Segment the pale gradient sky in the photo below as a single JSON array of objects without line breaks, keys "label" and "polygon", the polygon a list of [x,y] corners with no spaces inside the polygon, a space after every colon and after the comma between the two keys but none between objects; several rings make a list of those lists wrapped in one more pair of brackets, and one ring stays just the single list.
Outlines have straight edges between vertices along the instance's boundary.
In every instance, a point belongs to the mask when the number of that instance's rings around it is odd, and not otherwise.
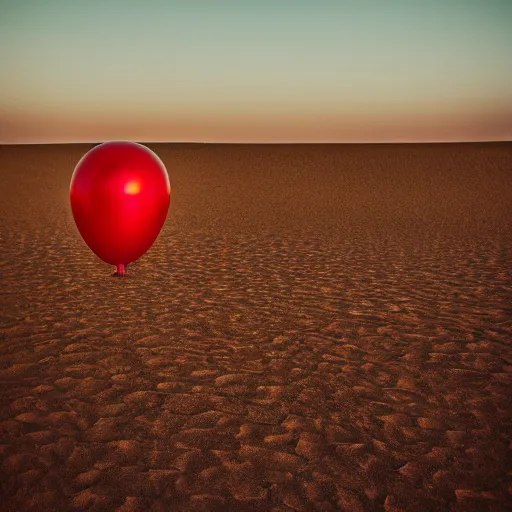
[{"label": "pale gradient sky", "polygon": [[512,0],[231,0],[159,0],[132,1],[94,0],[0,0],[0,143],[97,142],[116,139],[156,142],[403,142],[512,140]]}]

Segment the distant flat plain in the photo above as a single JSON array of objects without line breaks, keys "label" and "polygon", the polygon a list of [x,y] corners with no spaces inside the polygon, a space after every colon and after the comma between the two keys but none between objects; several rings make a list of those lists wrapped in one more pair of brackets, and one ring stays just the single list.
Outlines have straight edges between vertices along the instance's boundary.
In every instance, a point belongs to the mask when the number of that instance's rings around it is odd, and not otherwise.
[{"label": "distant flat plain", "polygon": [[172,201],[166,224],[150,252],[128,267],[127,278],[112,278],[114,268],[100,261],[83,242],[74,224],[69,203],[69,184],[75,164],[92,145],[1,146],[0,153],[0,480],[1,510],[234,511],[416,511],[506,511],[512,505],[512,281],[512,143],[466,144],[275,145],[147,144],[166,164],[172,185]]}]

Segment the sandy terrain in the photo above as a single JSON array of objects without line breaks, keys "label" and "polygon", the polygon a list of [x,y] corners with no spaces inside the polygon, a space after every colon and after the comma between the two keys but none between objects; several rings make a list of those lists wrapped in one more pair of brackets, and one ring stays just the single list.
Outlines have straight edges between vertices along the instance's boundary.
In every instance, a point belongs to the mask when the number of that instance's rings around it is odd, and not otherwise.
[{"label": "sandy terrain", "polygon": [[0,148],[0,510],[14,511],[340,511],[353,512],[506,511],[512,506],[512,237],[512,143],[463,145],[279,146],[150,145],[167,165],[173,189],[171,210],[165,227],[152,249],[129,268],[127,278],[112,278],[114,268],[98,260],[81,239],[71,217],[68,193],[72,169],[90,146],[13,146]]}]

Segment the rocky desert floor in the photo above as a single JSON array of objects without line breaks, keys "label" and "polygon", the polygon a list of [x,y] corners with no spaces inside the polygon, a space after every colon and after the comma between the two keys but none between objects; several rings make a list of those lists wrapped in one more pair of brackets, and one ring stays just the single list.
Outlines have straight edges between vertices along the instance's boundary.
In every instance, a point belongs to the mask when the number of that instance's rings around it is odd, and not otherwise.
[{"label": "rocky desert floor", "polygon": [[506,511],[512,508],[512,143],[492,144],[372,145],[151,145],[167,166],[172,186],[172,201],[166,225],[151,250],[128,268],[126,278],[111,277],[114,268],[100,261],[88,248],[75,228],[69,204],[69,185],[74,166],[91,145],[0,146],[0,509],[8,511],[116,511],[427,512]]}]

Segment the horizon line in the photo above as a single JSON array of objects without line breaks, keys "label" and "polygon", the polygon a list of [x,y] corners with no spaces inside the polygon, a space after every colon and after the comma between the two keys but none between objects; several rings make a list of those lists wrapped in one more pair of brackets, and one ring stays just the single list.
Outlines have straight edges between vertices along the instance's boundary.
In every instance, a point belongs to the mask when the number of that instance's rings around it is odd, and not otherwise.
[{"label": "horizon line", "polygon": [[483,144],[512,143],[512,139],[480,140],[471,141],[465,140],[441,141],[385,141],[333,142],[274,142],[270,141],[266,142],[209,142],[187,141],[145,141],[126,139],[111,139],[104,141],[87,141],[65,142],[16,142],[4,143],[0,142],[0,147],[15,146],[39,146],[72,145],[97,145],[109,142],[119,141],[126,142],[134,142],[140,144],[162,144],[185,145],[399,145],[414,144],[418,145],[439,144]]}]

